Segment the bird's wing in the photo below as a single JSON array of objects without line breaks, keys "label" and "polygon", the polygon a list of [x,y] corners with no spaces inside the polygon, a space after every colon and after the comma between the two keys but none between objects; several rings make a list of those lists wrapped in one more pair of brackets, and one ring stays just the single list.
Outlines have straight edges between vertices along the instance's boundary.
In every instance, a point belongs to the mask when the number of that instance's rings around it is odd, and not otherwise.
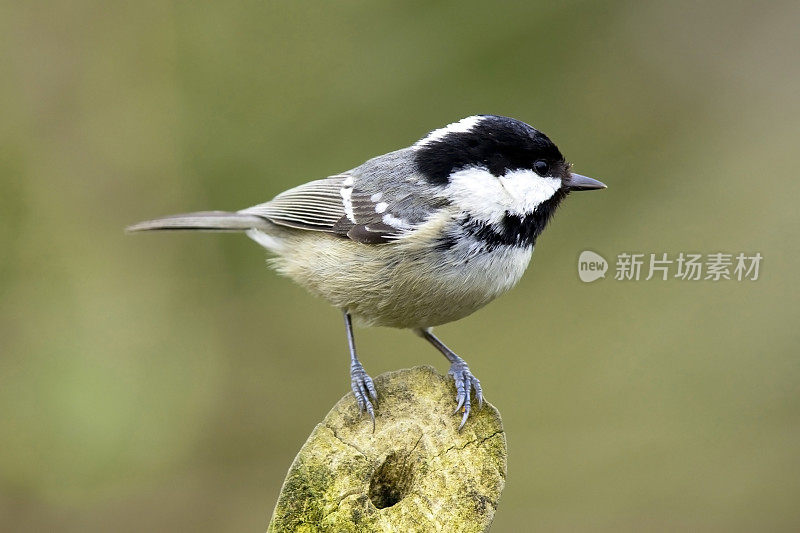
[{"label": "bird's wing", "polygon": [[417,177],[394,173],[401,170],[395,167],[379,173],[372,172],[364,173],[363,166],[347,173],[309,182],[281,193],[269,202],[251,207],[239,212],[264,217],[277,224],[294,228],[332,233],[362,243],[377,244],[395,241],[420,224],[430,215],[430,201],[415,194]]}]

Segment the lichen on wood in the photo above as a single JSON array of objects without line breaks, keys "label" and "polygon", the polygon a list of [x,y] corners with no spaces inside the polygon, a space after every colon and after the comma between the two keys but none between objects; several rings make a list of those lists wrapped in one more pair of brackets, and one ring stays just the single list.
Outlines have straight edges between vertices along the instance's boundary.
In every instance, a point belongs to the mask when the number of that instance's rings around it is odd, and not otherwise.
[{"label": "lichen on wood", "polygon": [[417,531],[484,532],[490,527],[505,482],[506,470],[506,441],[498,411],[486,402],[481,410],[475,406],[464,428],[457,432],[460,416],[453,414],[455,392],[452,380],[440,375],[433,367],[422,366],[379,375],[374,381],[379,395],[374,434],[369,418],[360,414],[352,393],[342,398],[315,428],[290,467],[269,526],[268,532],[412,532]]}]

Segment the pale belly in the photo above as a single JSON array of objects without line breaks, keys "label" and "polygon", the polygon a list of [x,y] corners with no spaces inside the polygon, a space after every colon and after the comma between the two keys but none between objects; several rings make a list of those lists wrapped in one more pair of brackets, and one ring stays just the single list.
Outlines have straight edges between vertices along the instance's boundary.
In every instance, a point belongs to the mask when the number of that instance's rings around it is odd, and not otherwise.
[{"label": "pale belly", "polygon": [[282,254],[273,260],[277,270],[335,306],[350,312],[358,323],[403,328],[418,328],[431,327],[460,319],[474,312],[514,286],[523,274],[531,258],[532,248],[500,246],[489,252],[479,253],[467,243],[449,250],[437,251],[424,242],[405,243],[401,241],[386,245],[367,245],[319,233],[314,234],[304,233],[300,239],[288,238]]}]

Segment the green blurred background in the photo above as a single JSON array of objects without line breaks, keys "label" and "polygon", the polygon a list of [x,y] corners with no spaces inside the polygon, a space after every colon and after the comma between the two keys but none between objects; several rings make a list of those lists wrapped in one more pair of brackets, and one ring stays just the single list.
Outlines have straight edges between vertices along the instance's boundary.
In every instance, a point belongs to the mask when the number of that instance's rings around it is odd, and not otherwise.
[{"label": "green blurred background", "polygon": [[[264,251],[240,235],[168,234],[125,236],[123,226],[145,218],[181,211],[242,208],[268,199],[287,187],[350,168],[373,156],[411,143],[427,131],[472,113],[498,113],[526,120],[550,135],[579,171],[605,180],[608,191],[572,195],[539,241],[530,270],[516,290],[468,319],[436,329],[468,361],[504,418],[509,448],[509,476],[492,531],[797,531],[800,527],[800,365],[798,357],[798,134],[800,130],[800,5],[796,2],[385,2],[261,2],[2,2],[0,10],[0,513],[3,531],[259,531],[265,528],[284,474],[307,434],[349,387],[346,345],[339,313],[266,269]],[[759,281],[578,281],[575,261],[585,248],[613,258],[618,252],[760,252],[764,257]],[[447,370],[443,357],[407,332],[374,328],[356,332],[363,361],[370,374],[426,363]]]}]

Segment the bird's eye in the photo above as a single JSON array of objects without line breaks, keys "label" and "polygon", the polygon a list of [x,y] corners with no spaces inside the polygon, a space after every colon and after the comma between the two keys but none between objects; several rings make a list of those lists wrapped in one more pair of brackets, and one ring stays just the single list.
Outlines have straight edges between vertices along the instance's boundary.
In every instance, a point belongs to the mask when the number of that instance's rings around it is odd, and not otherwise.
[{"label": "bird's eye", "polygon": [[541,176],[545,176],[549,169],[549,164],[544,160],[537,160],[534,164],[534,170]]}]

